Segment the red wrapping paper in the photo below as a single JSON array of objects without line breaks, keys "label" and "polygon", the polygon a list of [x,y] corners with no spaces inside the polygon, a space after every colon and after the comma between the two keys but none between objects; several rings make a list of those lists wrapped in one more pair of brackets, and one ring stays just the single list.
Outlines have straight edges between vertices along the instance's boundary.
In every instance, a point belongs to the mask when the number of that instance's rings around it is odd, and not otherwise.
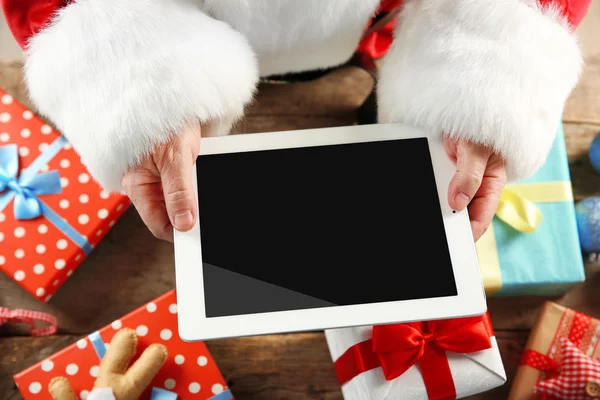
[{"label": "red wrapping paper", "polygon": [[[0,213],[0,270],[41,301],[48,301],[85,258],[86,254],[77,244],[44,216],[29,220],[14,218],[14,199]],[[107,193],[93,180],[70,144],[66,143],[62,148],[39,172],[56,171],[60,174],[62,193],[38,196],[40,200],[56,213],[88,241],[92,248],[98,244],[130,204],[125,196]],[[17,145],[19,157],[19,175],[59,138],[60,134],[0,89],[0,146]]]},{"label": "red wrapping paper", "polygon": [[[222,375],[203,342],[185,342],[179,338],[177,328],[177,315],[176,296],[174,291],[170,291],[162,296],[104,327],[98,331],[104,343],[108,344],[119,329],[127,327],[135,330],[138,336],[137,358],[147,346],[153,343],[160,343],[166,346],[169,354],[166,362],[140,399],[149,399],[152,388],[164,389],[177,393],[178,400],[199,399],[210,399],[216,396],[217,400],[231,400],[232,396],[223,396],[228,389]],[[92,388],[98,372],[99,359],[89,337],[85,337],[70,346],[14,376],[15,381],[25,400],[52,400],[47,388],[51,379],[56,376],[64,376],[68,378],[76,393],[82,399],[86,398]]]}]

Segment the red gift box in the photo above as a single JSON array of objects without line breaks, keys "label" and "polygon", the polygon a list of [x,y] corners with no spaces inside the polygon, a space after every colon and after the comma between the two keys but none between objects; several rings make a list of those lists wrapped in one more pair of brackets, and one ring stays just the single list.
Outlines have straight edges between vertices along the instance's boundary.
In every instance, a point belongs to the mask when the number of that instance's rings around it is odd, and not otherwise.
[{"label": "red gift box", "polygon": [[38,299],[47,301],[73,272],[129,206],[129,200],[124,196],[107,193],[92,179],[77,154],[65,138],[0,89],[0,269]]},{"label": "red gift box", "polygon": [[180,400],[195,399],[229,400],[234,399],[227,387],[224,379],[203,342],[185,342],[179,338],[177,331],[177,314],[176,295],[174,291],[169,292],[122,318],[99,330],[13,377],[25,400],[52,400],[47,388],[51,379],[56,376],[66,376],[79,397],[85,399],[91,390],[99,370],[99,360],[98,349],[108,344],[119,329],[127,327],[135,330],[138,336],[137,358],[147,346],[153,343],[160,343],[166,346],[169,354],[166,362],[140,399],[149,399],[153,390],[165,390],[173,393],[173,397]]}]

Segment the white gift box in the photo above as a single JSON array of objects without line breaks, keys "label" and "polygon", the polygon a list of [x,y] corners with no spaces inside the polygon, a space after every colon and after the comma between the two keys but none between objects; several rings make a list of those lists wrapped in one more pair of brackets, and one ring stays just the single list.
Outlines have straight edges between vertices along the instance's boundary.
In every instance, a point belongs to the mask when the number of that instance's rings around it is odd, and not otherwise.
[{"label": "white gift box", "polygon": [[[456,398],[461,398],[487,391],[493,388],[500,386],[506,382],[506,376],[495,336],[490,336],[491,347],[485,350],[469,353],[456,353],[445,351],[456,392]],[[400,376],[392,380],[386,380],[382,368],[378,367],[361,373],[342,385],[342,392],[345,400],[395,400],[408,399],[412,400],[429,399],[418,362]],[[351,347],[366,340],[371,339],[373,326],[326,330],[325,334],[332,358],[334,363]]]}]

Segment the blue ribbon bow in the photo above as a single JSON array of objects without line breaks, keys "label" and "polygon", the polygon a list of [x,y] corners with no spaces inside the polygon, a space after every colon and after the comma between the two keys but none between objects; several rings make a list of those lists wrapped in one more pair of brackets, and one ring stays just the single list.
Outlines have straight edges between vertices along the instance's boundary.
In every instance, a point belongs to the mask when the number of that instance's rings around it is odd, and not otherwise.
[{"label": "blue ribbon bow", "polygon": [[14,207],[14,214],[16,219],[33,219],[42,215],[42,205],[37,196],[42,195],[57,194],[62,192],[60,177],[57,171],[52,171],[35,175],[30,173],[26,174],[24,173],[18,178],[19,165],[18,146],[13,144],[0,147],[0,193],[7,191],[4,195],[5,196],[12,192],[15,200]]},{"label": "blue ribbon bow", "polygon": [[17,220],[28,220],[43,216],[47,219],[82,249],[87,256],[93,249],[88,241],[59,215],[38,198],[38,196],[62,193],[62,188],[58,171],[53,171],[37,174],[41,169],[60,152],[67,142],[65,138],[61,136],[51,144],[19,175],[19,164],[18,147],[14,144],[0,146],[0,213],[14,198],[14,215]]}]

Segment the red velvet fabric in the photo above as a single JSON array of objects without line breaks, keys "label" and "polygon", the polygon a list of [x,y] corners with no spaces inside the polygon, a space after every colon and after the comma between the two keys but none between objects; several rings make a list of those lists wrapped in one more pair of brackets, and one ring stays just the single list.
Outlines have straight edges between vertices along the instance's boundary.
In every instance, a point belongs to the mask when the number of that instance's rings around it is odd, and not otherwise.
[{"label": "red velvet fabric", "polygon": [[47,23],[51,21],[52,16],[62,7],[66,6],[70,0],[0,0],[2,3],[2,8],[10,30],[21,47],[25,49],[29,38],[39,32]]},{"label": "red velvet fabric", "polygon": [[568,19],[573,28],[576,28],[580,23],[583,18],[586,14],[590,6],[591,0],[539,0],[542,5],[547,6],[552,4],[558,7],[562,11],[564,16]]},{"label": "red velvet fabric", "polygon": [[[0,0],[4,14],[10,29],[20,46],[25,50],[28,40],[50,22],[54,14],[62,7],[67,5],[73,0]],[[573,27],[577,27],[587,12],[592,0],[539,0],[544,5],[554,4],[560,8]],[[378,58],[385,54],[392,40],[393,21],[382,30],[365,39],[361,44],[361,50],[373,53],[374,58]],[[383,0],[379,11],[387,11],[402,2],[397,0]]]}]

